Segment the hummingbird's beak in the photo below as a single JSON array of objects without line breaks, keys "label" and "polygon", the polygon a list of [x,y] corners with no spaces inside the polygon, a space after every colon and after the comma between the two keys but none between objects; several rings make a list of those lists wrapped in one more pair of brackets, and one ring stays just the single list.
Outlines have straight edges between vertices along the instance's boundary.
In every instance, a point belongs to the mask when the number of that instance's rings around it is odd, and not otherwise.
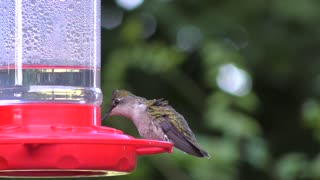
[{"label": "hummingbird's beak", "polygon": [[112,110],[114,107],[115,106],[111,106],[106,114],[103,116],[102,121],[104,120],[111,115]]},{"label": "hummingbird's beak", "polygon": [[102,121],[106,119],[111,113],[111,111],[109,112],[105,115],[103,116]]}]

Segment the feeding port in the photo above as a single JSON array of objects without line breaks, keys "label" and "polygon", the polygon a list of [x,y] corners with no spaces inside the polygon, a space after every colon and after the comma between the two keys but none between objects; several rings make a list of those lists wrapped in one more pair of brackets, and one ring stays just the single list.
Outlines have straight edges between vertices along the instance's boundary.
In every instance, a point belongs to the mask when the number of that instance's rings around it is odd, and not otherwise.
[{"label": "feeding port", "polygon": [[100,0],[83,1],[79,0],[68,1],[58,0],[46,1],[24,0],[1,0],[0,5],[0,110],[0,177],[87,177],[120,175],[130,173],[135,169],[137,156],[141,155],[171,152],[172,144],[166,142],[138,139],[131,137],[116,129],[101,126],[100,107],[102,100],[102,94],[100,87]]}]

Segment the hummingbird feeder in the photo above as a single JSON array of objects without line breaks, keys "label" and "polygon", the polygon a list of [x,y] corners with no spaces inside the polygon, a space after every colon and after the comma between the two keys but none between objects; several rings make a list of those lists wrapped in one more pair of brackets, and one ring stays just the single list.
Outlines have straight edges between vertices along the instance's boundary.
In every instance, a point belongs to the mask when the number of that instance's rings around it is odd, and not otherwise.
[{"label": "hummingbird feeder", "polygon": [[86,177],[119,175],[130,173],[135,169],[137,156],[141,155],[171,152],[172,148],[172,143],[150,140],[136,139],[123,133],[116,129],[101,126],[100,117],[100,107],[102,100],[102,95],[100,87],[100,0],[52,0],[48,1],[26,0],[0,0],[0,7],[0,144],[0,177]]}]

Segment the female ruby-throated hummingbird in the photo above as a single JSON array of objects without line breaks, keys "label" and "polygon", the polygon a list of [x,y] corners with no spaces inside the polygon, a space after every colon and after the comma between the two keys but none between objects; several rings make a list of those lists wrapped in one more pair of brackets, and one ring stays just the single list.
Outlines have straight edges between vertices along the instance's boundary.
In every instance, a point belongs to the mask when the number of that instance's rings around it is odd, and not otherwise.
[{"label": "female ruby-throated hummingbird", "polygon": [[110,116],[122,116],[132,120],[138,130],[140,135],[145,138],[150,139],[166,141],[169,141],[174,144],[175,147],[186,153],[199,157],[205,157],[209,158],[208,153],[201,148],[183,116],[174,110],[168,103],[168,102],[162,99],[154,100],[148,100],[142,97],[136,96],[128,91],[122,90],[115,90],[112,95],[112,103],[110,108],[107,114],[102,118],[104,119]]}]

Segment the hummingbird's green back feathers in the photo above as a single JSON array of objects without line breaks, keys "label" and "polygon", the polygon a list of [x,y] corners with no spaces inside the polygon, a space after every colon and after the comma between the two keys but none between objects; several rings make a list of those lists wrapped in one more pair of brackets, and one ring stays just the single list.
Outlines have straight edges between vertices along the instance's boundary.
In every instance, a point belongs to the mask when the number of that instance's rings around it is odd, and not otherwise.
[{"label": "hummingbird's green back feathers", "polygon": [[201,149],[194,135],[183,116],[177,112],[170,106],[168,102],[161,99],[158,100],[149,100],[147,104],[148,104],[148,109],[154,119],[153,120],[157,122],[161,127],[164,132],[170,140],[174,143],[175,147],[189,154],[200,157],[209,157],[208,153]]}]

